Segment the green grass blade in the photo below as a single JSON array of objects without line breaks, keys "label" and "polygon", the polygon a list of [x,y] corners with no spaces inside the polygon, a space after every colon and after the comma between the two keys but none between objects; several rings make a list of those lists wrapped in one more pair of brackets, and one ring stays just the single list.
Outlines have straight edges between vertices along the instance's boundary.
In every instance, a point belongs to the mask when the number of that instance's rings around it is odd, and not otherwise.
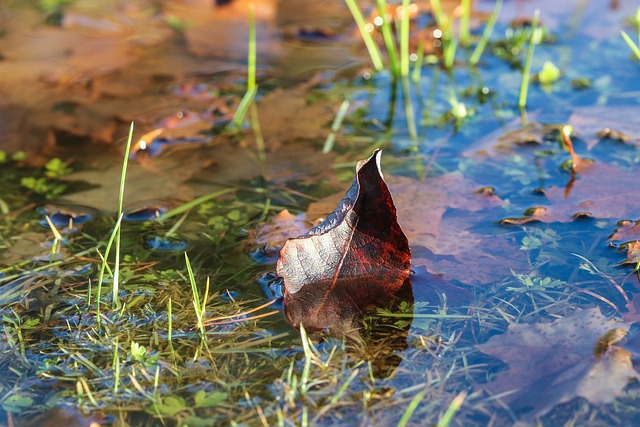
[{"label": "green grass blade", "polygon": [[419,83],[422,75],[422,69],[424,61],[424,42],[421,40],[418,45],[417,52],[417,58],[414,67],[411,80],[412,79],[413,83]]},{"label": "green grass blade", "polygon": [[448,40],[445,46],[444,51],[444,64],[445,68],[449,70],[452,69],[455,61],[455,57],[458,43],[456,39],[452,37],[452,38]]},{"label": "green grass blade", "polygon": [[398,423],[396,427],[405,427],[413,414],[422,400],[423,400],[427,390],[423,390],[416,394],[409,404],[401,418]]},{"label": "green grass blade", "polygon": [[322,152],[326,154],[332,151],[333,149],[336,134],[342,125],[343,120],[347,112],[350,103],[350,99],[345,99],[340,106],[331,127],[331,133],[327,136]]},{"label": "green grass blade", "polygon": [[359,372],[359,369],[355,369],[351,374],[349,377],[342,385],[333,397],[331,398],[330,402],[333,406],[334,405],[339,402],[340,399],[346,391],[348,387],[354,379],[355,379]]},{"label": "green grass blade", "polygon": [[531,26],[531,37],[527,52],[522,75],[518,105],[523,110],[526,106],[527,96],[530,79],[530,72],[534,49],[536,42],[536,36],[540,14],[540,10],[536,8]]},{"label": "green grass blade", "polygon": [[252,3],[249,7],[249,36],[248,47],[247,70],[247,87],[246,92],[241,101],[233,117],[231,125],[236,128],[240,127],[244,121],[247,112],[254,99],[257,92],[256,75],[256,59],[257,53],[255,27],[254,7]]},{"label": "green grass blade", "polygon": [[202,307],[200,301],[198,289],[188,255],[185,251],[185,260],[188,272],[188,275],[191,286],[193,299],[193,303],[197,320],[197,325],[203,337],[205,334],[205,330],[203,322],[203,318]]},{"label": "green grass blade", "polygon": [[306,394],[307,389],[309,381],[309,377],[313,355],[309,343],[309,339],[304,326],[300,323],[300,333],[303,347],[303,351],[305,356],[305,362],[301,376],[300,380],[301,382],[301,394]]},{"label": "green grass blade", "polygon": [[[134,126],[135,123],[131,122],[130,128],[125,151],[122,170],[119,191],[119,195],[118,216],[120,219],[123,214],[124,188],[125,190],[126,174],[132,141]],[[121,227],[117,227],[115,239],[116,246],[115,251],[115,262],[113,279],[112,298],[112,307],[117,309],[120,305],[118,294],[119,292],[119,285],[120,249],[121,241],[120,236]]]},{"label": "green grass blade", "polygon": [[409,37],[410,17],[409,10],[410,0],[402,0],[402,10],[403,10],[400,23],[400,58],[401,76],[406,78],[409,74]]},{"label": "green grass blade", "polygon": [[252,89],[248,89],[240,102],[232,120],[232,127],[237,128],[244,122],[245,117],[250,105],[254,100],[257,91],[256,87]]},{"label": "green grass blade", "polygon": [[467,394],[467,391],[462,391],[455,397],[442,417],[437,424],[436,427],[448,427],[457,412],[460,408],[466,398]]},{"label": "green grass blade", "polygon": [[385,0],[376,0],[377,2],[378,13],[382,20],[380,27],[388,57],[392,74],[396,75],[400,73],[399,69],[398,54],[392,30],[390,21],[387,17],[387,5]]},{"label": "green grass blade", "polygon": [[384,68],[382,57],[378,47],[371,35],[366,28],[366,23],[361,11],[355,1],[356,0],[345,0],[346,3],[353,16],[369,54],[376,71],[382,71]]},{"label": "green grass blade", "polygon": [[640,48],[636,45],[628,34],[623,30],[622,29],[621,34],[621,35],[625,41],[637,58],[639,61],[640,59]]},{"label": "green grass blade", "polygon": [[123,215],[121,214],[118,219],[111,234],[106,247],[104,256],[98,251],[99,257],[100,255],[102,261],[99,274],[98,281],[96,301],[96,322],[99,326],[101,321],[100,318],[101,296],[102,287],[105,271],[109,269],[107,262],[110,252],[113,243],[120,228]]},{"label": "green grass blade", "polygon": [[172,339],[173,322],[172,313],[172,299],[170,298],[168,299],[167,308],[168,324],[167,339],[172,354],[174,351]]},{"label": "green grass blade", "polygon": [[494,6],[494,8],[481,37],[469,60],[470,65],[475,66],[479,61],[485,48],[492,33],[496,23],[502,7],[503,0],[497,0]]},{"label": "green grass blade", "polygon": [[470,20],[471,0],[461,0],[462,12],[459,22],[459,34],[460,42],[463,46],[467,46],[471,43],[470,25]]}]

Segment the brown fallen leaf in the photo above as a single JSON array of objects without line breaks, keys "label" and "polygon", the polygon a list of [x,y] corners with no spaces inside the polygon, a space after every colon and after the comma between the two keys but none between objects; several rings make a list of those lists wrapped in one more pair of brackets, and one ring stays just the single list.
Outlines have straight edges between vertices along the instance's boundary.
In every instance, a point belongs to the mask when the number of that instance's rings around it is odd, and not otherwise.
[{"label": "brown fallen leaf", "polygon": [[631,354],[618,346],[617,342],[627,334],[630,324],[605,317],[598,308],[577,309],[572,315],[546,323],[524,324],[510,324],[506,333],[494,336],[485,343],[475,346],[481,352],[499,359],[508,365],[509,369],[496,375],[497,376],[483,388],[493,395],[503,394],[502,400],[523,419],[531,420],[544,415],[557,405],[581,396],[594,404],[610,403],[620,394],[631,378],[639,378],[631,361]]},{"label": "brown fallen leaf", "polygon": [[356,168],[356,178],[340,204],[326,220],[300,237],[288,240],[283,247],[277,263],[277,274],[284,279],[284,307],[286,319],[295,327],[303,324],[309,329],[333,328],[348,329],[356,313],[362,308],[377,303],[400,289],[408,277],[411,255],[407,239],[396,219],[396,209],[380,170],[380,150],[376,150],[368,160],[359,162]]}]

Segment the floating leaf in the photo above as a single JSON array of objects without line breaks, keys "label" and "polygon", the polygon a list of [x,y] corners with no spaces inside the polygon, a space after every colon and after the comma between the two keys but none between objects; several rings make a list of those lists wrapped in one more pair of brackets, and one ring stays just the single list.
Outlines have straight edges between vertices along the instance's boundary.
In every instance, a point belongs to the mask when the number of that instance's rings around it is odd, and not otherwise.
[{"label": "floating leaf", "polygon": [[599,308],[577,309],[569,316],[547,323],[525,324],[511,324],[506,333],[492,337],[485,343],[476,346],[481,352],[498,358],[509,366],[509,370],[500,373],[483,388],[495,395],[504,394],[503,400],[524,419],[531,419],[542,416],[552,409],[555,405],[567,402],[577,397],[585,398],[594,404],[610,403],[620,394],[630,379],[639,377],[632,365],[630,353],[615,344],[627,334],[630,324],[609,319],[602,314]]},{"label": "floating leaf", "polygon": [[380,301],[397,291],[409,276],[410,252],[408,241],[396,219],[396,209],[380,169],[380,151],[376,150],[368,160],[359,162],[356,168],[356,178],[340,204],[326,220],[300,237],[288,240],[283,247],[277,265],[277,272],[284,280],[284,300],[285,314],[290,323],[296,327],[303,323],[307,328],[340,327],[349,326],[352,318],[360,309]]}]

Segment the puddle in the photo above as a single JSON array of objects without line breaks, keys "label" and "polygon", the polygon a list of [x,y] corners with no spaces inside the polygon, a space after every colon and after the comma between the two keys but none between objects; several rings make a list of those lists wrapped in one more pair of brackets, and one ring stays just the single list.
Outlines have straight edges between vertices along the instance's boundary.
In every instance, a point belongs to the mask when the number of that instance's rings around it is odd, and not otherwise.
[{"label": "puddle", "polygon": [[[440,63],[447,40],[422,2],[414,7],[412,53],[422,41],[425,65],[417,69],[412,57],[408,82],[395,81],[388,71],[374,72],[347,6],[342,1],[268,0],[255,2],[258,59],[256,103],[239,127],[230,126],[245,93],[249,1],[168,0],[100,3],[77,0],[52,4],[32,1],[0,6],[0,74],[0,312],[2,316],[0,418],[10,425],[40,425],[44,417],[74,425],[148,425],[161,421],[183,425],[395,425],[407,423],[439,425],[452,413],[451,425],[510,425],[514,423],[634,425],[639,418],[632,359],[637,359],[639,283],[634,270],[639,257],[637,240],[640,89],[637,83],[638,63],[619,34],[624,29],[636,40],[634,2],[505,2],[491,39],[477,67],[467,62],[478,41],[456,47],[455,65],[449,71]],[[282,280],[274,274],[282,243],[307,231],[334,211],[353,179],[356,161],[368,158],[375,148],[383,148],[382,168],[412,253],[410,277],[400,292],[386,303],[349,313],[351,328],[344,339],[314,323],[310,342],[286,322]],[[531,71],[534,76],[550,61],[560,70],[559,80],[544,86],[532,80],[524,113],[517,106],[534,9],[539,7],[546,36],[535,48]],[[131,120],[135,130],[126,181],[120,244],[107,245],[116,224],[125,141]],[[508,352],[552,333],[561,331],[531,353],[533,369]],[[495,2],[477,0],[470,28],[478,38]],[[525,370],[547,373],[526,379],[524,389],[510,397],[506,377],[519,378]],[[580,327],[588,332],[579,352],[567,351]],[[443,10],[460,20],[459,2],[442,1]],[[340,310],[350,295],[328,295],[323,296]],[[540,400],[544,384],[554,385],[554,400]],[[389,6],[397,30],[402,9]],[[374,4],[364,6],[366,19],[375,20]],[[573,365],[553,361],[565,355],[577,358]],[[508,343],[498,355],[487,344]],[[46,218],[63,234],[58,242]],[[605,379],[585,385],[589,373]]]}]

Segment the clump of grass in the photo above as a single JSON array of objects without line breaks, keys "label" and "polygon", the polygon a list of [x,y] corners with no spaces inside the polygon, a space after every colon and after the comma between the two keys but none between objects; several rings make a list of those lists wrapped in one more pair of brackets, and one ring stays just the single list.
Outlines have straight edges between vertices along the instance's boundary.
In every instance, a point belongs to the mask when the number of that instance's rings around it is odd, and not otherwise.
[{"label": "clump of grass", "polygon": [[186,264],[193,297],[193,304],[196,316],[198,329],[204,338],[206,332],[205,327],[203,322],[206,311],[206,303],[208,299],[209,289],[209,281],[208,277],[207,279],[206,287],[204,297],[201,304],[200,299],[199,292],[188,255],[185,252],[185,260]]}]

